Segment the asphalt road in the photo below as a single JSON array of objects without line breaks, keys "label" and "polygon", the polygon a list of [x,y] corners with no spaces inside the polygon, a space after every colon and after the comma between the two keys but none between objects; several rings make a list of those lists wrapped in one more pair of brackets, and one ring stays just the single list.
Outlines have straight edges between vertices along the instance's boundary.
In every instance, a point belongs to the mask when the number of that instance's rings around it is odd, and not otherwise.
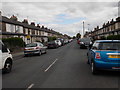
[{"label": "asphalt road", "polygon": [[48,54],[44,54],[41,56],[34,56],[18,58],[19,59],[14,60],[14,63],[12,72],[8,74],[4,74],[2,75],[3,83],[3,88],[46,88],[116,88],[120,87],[120,74],[117,72],[102,71],[97,75],[92,75],[91,70],[90,72],[90,67],[87,63],[86,65],[87,57],[86,55],[87,49],[79,49],[79,47],[76,43],[76,41],[73,41],[73,42],[66,45],[57,49],[49,49],[47,53]]}]

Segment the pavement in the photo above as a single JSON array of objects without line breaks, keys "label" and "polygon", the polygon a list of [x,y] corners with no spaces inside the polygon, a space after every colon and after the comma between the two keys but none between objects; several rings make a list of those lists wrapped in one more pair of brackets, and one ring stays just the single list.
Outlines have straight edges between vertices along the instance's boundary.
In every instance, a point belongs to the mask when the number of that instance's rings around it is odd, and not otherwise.
[{"label": "pavement", "polygon": [[16,60],[24,57],[24,52],[23,51],[19,51],[21,52],[12,53],[13,59],[14,60]]},{"label": "pavement", "polygon": [[44,54],[40,56],[33,55],[35,56],[24,57],[17,59],[17,58],[14,60],[12,72],[8,74],[3,74],[2,76],[3,82],[2,86],[4,87],[2,88],[22,88],[26,89],[37,88],[107,88],[115,90],[115,88],[120,88],[120,74],[117,72],[106,71],[102,71],[97,75],[92,75],[90,68],[90,67],[87,63],[86,65],[87,57],[86,55],[87,49],[80,49],[78,45],[77,46],[76,41],[74,41],[64,46],[57,49],[49,49],[47,50],[47,54]]}]

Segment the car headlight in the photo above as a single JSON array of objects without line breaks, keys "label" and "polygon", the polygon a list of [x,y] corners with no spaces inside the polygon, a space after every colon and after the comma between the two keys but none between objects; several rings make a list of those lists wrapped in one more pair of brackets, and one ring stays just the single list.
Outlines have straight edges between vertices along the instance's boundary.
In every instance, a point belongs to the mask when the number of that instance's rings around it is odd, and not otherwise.
[{"label": "car headlight", "polygon": [[92,44],[92,42],[89,43]]},{"label": "car headlight", "polygon": [[84,42],[80,42],[80,44],[84,44]]}]

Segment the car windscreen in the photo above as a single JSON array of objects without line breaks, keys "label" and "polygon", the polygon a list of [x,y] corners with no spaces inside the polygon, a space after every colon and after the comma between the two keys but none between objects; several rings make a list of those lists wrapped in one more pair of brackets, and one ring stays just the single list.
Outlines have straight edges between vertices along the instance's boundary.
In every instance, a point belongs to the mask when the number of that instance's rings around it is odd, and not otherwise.
[{"label": "car windscreen", "polygon": [[50,41],[52,42],[48,42],[48,44],[54,44],[56,42],[54,41]]},{"label": "car windscreen", "polygon": [[101,44],[100,42],[99,49],[102,50],[120,50],[120,42],[102,42]]},{"label": "car windscreen", "polygon": [[36,47],[37,45],[37,43],[29,43],[31,44],[27,44],[26,47]]},{"label": "car windscreen", "polygon": [[84,38],[84,39],[79,40],[82,42],[88,42],[92,41],[88,38]]}]

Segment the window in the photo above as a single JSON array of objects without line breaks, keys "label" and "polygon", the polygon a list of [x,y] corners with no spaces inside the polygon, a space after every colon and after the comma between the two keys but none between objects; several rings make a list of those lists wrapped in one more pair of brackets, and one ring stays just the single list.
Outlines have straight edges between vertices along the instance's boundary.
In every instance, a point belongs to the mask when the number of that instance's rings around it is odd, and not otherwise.
[{"label": "window", "polygon": [[38,44],[43,47],[44,45],[41,43]]},{"label": "window", "polygon": [[101,50],[120,50],[120,42],[106,42],[104,43],[99,43],[101,44],[100,47]]},{"label": "window", "polygon": [[93,50],[98,50],[99,48],[99,43],[94,43],[92,47]]},{"label": "window", "polygon": [[38,45],[35,43],[29,43],[31,44],[27,44],[26,47],[36,47]]}]

